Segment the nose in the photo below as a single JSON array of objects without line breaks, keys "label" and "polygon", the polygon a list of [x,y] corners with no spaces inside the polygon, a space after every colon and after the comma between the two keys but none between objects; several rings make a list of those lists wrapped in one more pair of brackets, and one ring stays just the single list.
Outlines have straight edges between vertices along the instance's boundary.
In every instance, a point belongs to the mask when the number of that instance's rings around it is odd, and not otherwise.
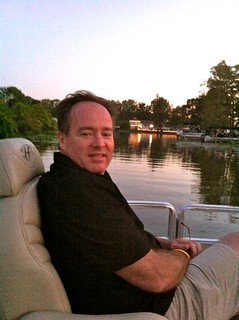
[{"label": "nose", "polygon": [[93,145],[97,147],[101,147],[105,146],[105,143],[104,138],[101,133],[96,133],[98,134],[95,134],[94,138]]}]

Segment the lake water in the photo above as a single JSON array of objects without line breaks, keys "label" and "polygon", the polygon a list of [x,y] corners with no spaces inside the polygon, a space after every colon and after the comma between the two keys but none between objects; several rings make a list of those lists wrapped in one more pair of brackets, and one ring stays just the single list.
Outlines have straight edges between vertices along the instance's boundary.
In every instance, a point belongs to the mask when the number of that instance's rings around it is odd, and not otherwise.
[{"label": "lake water", "polygon": [[[133,133],[115,133],[115,150],[113,158],[108,170],[112,178],[127,200],[148,200],[170,202],[179,213],[183,205],[194,203],[229,205],[239,206],[239,144],[215,143],[204,143],[200,141],[191,141],[179,140],[175,135],[167,135],[159,136],[155,134]],[[227,232],[239,230],[239,213],[232,213],[228,214],[214,212],[199,215],[195,213],[186,219],[194,236],[199,237],[206,235],[212,237],[218,237]],[[146,214],[139,212],[140,217],[144,220],[147,228],[154,233],[165,233],[162,229],[162,222],[156,213]],[[57,150],[57,144],[50,144],[41,151],[46,170],[48,170],[53,158],[53,151]]]}]

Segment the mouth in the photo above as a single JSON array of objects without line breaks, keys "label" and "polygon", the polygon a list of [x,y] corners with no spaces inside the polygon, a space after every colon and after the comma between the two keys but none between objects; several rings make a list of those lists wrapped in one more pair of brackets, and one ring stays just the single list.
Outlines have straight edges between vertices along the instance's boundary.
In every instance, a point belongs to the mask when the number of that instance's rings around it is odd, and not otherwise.
[{"label": "mouth", "polygon": [[95,154],[90,154],[89,157],[95,159],[101,159],[106,157],[106,155],[102,153],[93,153]]}]

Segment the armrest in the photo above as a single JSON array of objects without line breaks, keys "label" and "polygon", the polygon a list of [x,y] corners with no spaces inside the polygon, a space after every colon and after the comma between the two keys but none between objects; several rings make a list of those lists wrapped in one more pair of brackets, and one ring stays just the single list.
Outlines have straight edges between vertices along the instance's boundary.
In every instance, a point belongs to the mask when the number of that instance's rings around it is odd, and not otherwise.
[{"label": "armrest", "polygon": [[168,320],[165,317],[157,314],[145,312],[139,313],[116,314],[112,315],[88,315],[74,314],[66,313],[55,311],[36,311],[38,312],[33,312],[26,315],[20,318],[20,320],[146,320],[144,319],[151,320]]}]

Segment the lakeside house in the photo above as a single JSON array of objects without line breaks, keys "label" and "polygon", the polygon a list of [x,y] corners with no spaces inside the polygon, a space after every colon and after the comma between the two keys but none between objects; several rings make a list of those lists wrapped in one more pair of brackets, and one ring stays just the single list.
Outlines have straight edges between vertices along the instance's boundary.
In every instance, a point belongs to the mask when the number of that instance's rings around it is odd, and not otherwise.
[{"label": "lakeside house", "polygon": [[140,120],[132,119],[134,120],[129,120],[129,123],[130,131],[147,132],[151,132],[163,134],[176,134],[177,131],[173,128],[167,127],[162,127],[160,128],[156,127],[154,121],[150,120]]},{"label": "lakeside house", "polygon": [[137,120],[133,119],[135,120],[129,120],[129,124],[130,130],[148,131],[152,131],[154,128],[154,121],[150,120]]}]

